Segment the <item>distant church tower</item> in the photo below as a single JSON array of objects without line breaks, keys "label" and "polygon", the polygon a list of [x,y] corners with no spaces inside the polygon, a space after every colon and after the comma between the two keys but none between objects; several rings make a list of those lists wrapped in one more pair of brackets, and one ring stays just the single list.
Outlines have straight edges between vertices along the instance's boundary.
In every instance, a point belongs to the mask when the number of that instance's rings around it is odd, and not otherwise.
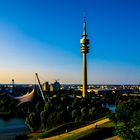
[{"label": "distant church tower", "polygon": [[87,92],[87,53],[89,52],[89,48],[88,43],[89,45],[89,40],[87,38],[88,34],[87,36],[86,29],[86,17],[84,17],[83,31],[82,38],[80,41],[81,47],[81,52],[83,55],[83,61],[82,76],[82,84],[83,86],[82,97],[85,97]]}]

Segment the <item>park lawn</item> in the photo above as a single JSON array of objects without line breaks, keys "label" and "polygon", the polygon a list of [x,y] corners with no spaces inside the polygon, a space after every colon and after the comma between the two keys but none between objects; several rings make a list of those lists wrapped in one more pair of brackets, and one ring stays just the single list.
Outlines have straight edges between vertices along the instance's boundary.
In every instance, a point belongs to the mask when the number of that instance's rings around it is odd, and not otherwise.
[{"label": "park lawn", "polygon": [[43,138],[50,137],[56,135],[58,135],[66,132],[64,131],[67,129],[69,131],[80,128],[81,127],[88,125],[90,123],[84,122],[71,122],[69,123],[63,124],[53,128],[46,131],[47,130],[42,130],[41,132],[33,133],[32,133],[28,135],[29,139],[27,140],[37,140],[39,138]]},{"label": "park lawn", "polygon": [[71,131],[85,126],[96,122],[97,121],[104,119],[106,117],[103,117],[99,119],[91,122],[72,122],[60,125],[51,129],[46,131],[47,130],[42,130],[41,132],[33,133],[29,134],[28,136],[28,140],[37,140],[39,138],[45,138],[57,135],[64,133],[65,133],[66,128],[68,131]]},{"label": "park lawn", "polygon": [[59,139],[62,140],[86,140],[84,139],[89,140],[93,139],[96,140],[100,140],[108,138],[114,136],[113,131],[115,130],[114,125],[112,122],[108,122],[104,124],[102,124],[95,129],[94,127],[83,132],[80,132],[67,137],[61,138]]}]

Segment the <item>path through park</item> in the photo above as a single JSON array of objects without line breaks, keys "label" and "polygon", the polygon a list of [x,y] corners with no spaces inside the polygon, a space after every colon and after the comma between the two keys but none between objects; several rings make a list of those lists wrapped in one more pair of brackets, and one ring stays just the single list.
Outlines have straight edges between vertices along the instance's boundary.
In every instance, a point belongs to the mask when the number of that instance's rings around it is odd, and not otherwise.
[{"label": "path through park", "polygon": [[[41,139],[39,140],[59,140],[72,135],[86,131],[92,129],[90,128],[95,128],[95,123],[91,124],[87,126],[81,128],[71,131],[58,135],[52,137]],[[105,118],[105,119],[95,122],[99,125],[103,124],[110,121],[108,118]]]}]

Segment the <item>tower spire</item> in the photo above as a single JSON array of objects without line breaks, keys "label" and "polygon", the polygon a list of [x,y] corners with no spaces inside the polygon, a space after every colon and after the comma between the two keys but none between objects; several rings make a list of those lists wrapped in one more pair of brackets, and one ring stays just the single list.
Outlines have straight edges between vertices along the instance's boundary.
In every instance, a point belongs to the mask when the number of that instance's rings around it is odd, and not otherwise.
[{"label": "tower spire", "polygon": [[85,36],[87,36],[86,29],[86,16],[84,16],[84,20],[83,27],[83,36],[87,37]]}]

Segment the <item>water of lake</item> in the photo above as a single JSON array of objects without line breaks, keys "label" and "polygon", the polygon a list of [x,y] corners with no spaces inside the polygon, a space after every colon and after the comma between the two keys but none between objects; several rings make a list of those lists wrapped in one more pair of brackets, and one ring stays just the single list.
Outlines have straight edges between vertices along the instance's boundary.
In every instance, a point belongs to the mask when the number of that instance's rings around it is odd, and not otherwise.
[{"label": "water of lake", "polygon": [[110,104],[106,103],[101,105],[103,106],[101,107],[107,108],[113,113],[115,113],[116,107],[114,104]]},{"label": "water of lake", "polygon": [[6,119],[0,118],[0,140],[11,140],[15,138],[15,136],[20,135],[26,134],[29,133],[29,129],[27,127],[25,123],[25,120],[21,118],[14,118]]}]

